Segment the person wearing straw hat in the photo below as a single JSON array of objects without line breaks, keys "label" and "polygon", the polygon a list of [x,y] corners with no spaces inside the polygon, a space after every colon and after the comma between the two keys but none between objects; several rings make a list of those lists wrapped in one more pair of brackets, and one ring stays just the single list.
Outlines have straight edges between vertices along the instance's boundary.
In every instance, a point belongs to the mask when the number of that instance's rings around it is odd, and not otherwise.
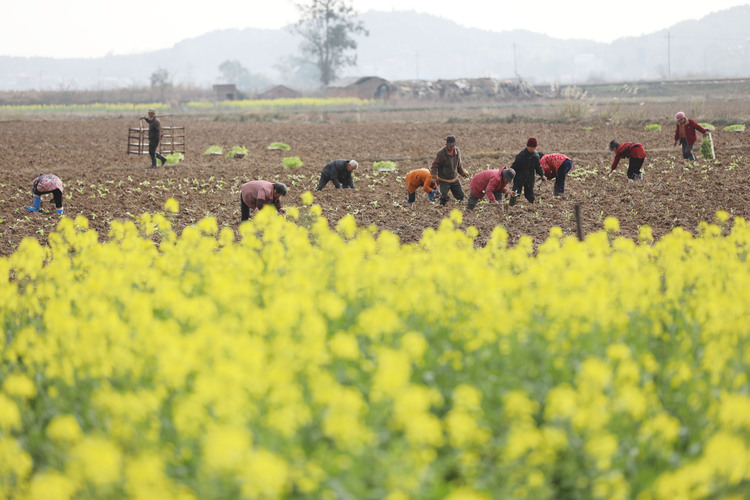
[{"label": "person wearing straw hat", "polygon": [[140,117],[149,124],[148,138],[149,140],[149,155],[151,159],[151,164],[150,168],[155,168],[157,157],[161,162],[162,167],[166,162],[166,158],[157,151],[158,146],[161,136],[161,125],[159,120],[156,116],[155,109],[152,108],[148,110],[148,116]]},{"label": "person wearing straw hat", "polygon": [[705,135],[707,131],[692,119],[688,119],[684,112],[680,111],[674,116],[677,122],[674,140],[674,145],[676,146],[678,142],[681,144],[683,157],[685,159],[693,161],[695,160],[692,150],[697,138],[696,129]]}]

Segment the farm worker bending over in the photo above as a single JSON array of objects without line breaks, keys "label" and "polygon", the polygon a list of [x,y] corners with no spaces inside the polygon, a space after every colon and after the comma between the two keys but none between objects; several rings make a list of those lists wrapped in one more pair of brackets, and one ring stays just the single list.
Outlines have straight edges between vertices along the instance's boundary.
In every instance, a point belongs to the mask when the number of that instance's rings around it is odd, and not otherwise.
[{"label": "farm worker bending over", "polygon": [[32,206],[25,207],[31,212],[37,212],[40,208],[42,194],[52,194],[52,198],[50,201],[55,203],[57,213],[63,215],[63,185],[61,179],[55,175],[51,174],[42,174],[33,181],[32,195]]},{"label": "farm worker bending over", "polygon": [[695,158],[692,152],[693,146],[697,139],[696,129],[705,135],[708,131],[693,120],[686,118],[685,112],[678,112],[675,117],[677,122],[674,140],[675,147],[679,141],[682,146],[682,150],[683,158],[694,162]]},{"label": "farm worker bending over", "polygon": [[166,162],[166,158],[156,151],[160,140],[161,132],[161,126],[159,121],[155,114],[155,110],[152,108],[148,110],[148,117],[140,117],[149,124],[148,138],[149,140],[149,154],[152,162],[150,168],[156,167],[156,159],[158,158],[161,162],[162,167]]},{"label": "farm worker bending over", "polygon": [[449,198],[449,193],[453,193],[454,198],[458,201],[464,200],[464,193],[458,177],[459,174],[465,178],[469,177],[468,172],[463,168],[459,149],[456,145],[456,137],[450,134],[446,139],[446,145],[438,151],[431,168],[431,175],[433,183],[440,188],[440,205],[445,206]]},{"label": "farm worker bending over", "polygon": [[429,200],[433,202],[438,193],[436,186],[432,179],[430,171],[425,168],[410,171],[406,176],[405,179],[408,195],[407,204],[411,204],[415,201],[416,195],[416,190],[422,187],[425,192],[428,193]]},{"label": "farm worker bending over", "polygon": [[498,170],[485,170],[473,176],[470,182],[470,193],[466,208],[468,210],[473,210],[477,204],[486,194],[489,201],[495,205],[501,205],[497,198],[500,198],[501,202],[503,194],[514,196],[508,185],[513,182],[516,174],[514,169],[504,167]]},{"label": "farm worker bending over", "polygon": [[615,157],[611,167],[611,171],[615,170],[621,158],[629,158],[629,166],[627,172],[627,177],[632,180],[638,180],[642,179],[641,168],[646,157],[646,153],[644,147],[639,143],[626,142],[621,145],[614,140],[609,143],[609,150],[615,152]]},{"label": "farm worker bending over", "polygon": [[540,164],[544,172],[544,175],[548,180],[555,179],[555,183],[553,189],[553,196],[560,196],[564,194],[566,176],[573,167],[572,160],[563,154],[557,153],[545,154],[540,157]]},{"label": "farm worker bending over", "polygon": [[[526,199],[531,203],[535,201],[534,188],[535,179],[534,176],[535,171],[539,175],[542,181],[545,181],[544,172],[540,164],[540,156],[536,151],[538,144],[537,139],[532,137],[527,140],[526,146],[515,158],[511,167],[516,173],[513,186],[513,191],[520,196],[522,189]],[[512,197],[511,204],[515,201]]]},{"label": "farm worker bending over", "polygon": [[322,190],[325,185],[330,181],[333,183],[336,189],[341,187],[354,189],[352,172],[358,168],[358,163],[354,160],[349,160],[339,159],[328,163],[322,170],[320,179],[316,189],[318,191]]},{"label": "farm worker bending over", "polygon": [[260,210],[267,205],[274,205],[279,212],[284,213],[284,210],[281,205],[280,197],[287,194],[287,187],[282,183],[278,182],[274,183],[267,181],[258,180],[245,183],[241,187],[241,222],[250,219],[250,211],[255,209]]}]

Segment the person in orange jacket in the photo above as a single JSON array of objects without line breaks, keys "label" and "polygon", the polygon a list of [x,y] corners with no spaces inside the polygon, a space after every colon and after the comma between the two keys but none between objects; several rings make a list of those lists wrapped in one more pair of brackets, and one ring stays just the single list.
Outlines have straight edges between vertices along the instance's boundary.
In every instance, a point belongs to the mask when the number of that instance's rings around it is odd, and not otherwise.
[{"label": "person in orange jacket", "polygon": [[435,184],[428,169],[424,168],[411,171],[406,175],[405,180],[408,197],[407,204],[413,204],[416,198],[416,191],[421,187],[428,195],[430,202],[434,202],[436,197],[439,193]]},{"label": "person in orange jacket", "polygon": [[692,119],[688,119],[684,112],[679,112],[674,116],[677,122],[674,140],[675,147],[679,141],[681,143],[683,158],[689,160],[694,161],[695,159],[692,150],[697,138],[696,129],[705,135],[707,131]]}]

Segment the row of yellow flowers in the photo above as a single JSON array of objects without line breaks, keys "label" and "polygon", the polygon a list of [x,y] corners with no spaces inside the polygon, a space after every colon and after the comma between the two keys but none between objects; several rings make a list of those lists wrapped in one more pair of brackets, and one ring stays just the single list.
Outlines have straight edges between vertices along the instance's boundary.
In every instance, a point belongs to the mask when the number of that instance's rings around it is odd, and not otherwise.
[{"label": "row of yellow flowers", "polygon": [[[281,99],[250,99],[230,101],[190,101],[182,105],[182,111],[187,113],[194,112],[220,110],[252,111],[259,110],[309,109],[339,107],[351,108],[371,105],[375,101],[356,98],[283,98]],[[122,103],[94,103],[90,104],[56,104],[34,105],[0,105],[0,116],[5,115],[91,114],[100,115],[128,113],[137,116],[143,115],[148,108],[155,108],[158,114],[168,113],[171,108],[167,105],[158,103],[146,104]]]},{"label": "row of yellow flowers", "polygon": [[34,499],[123,498],[141,499],[312,498],[402,499],[589,498],[618,499],[745,498],[750,482],[750,329],[746,326],[750,296],[750,229],[744,220],[719,211],[716,222],[702,224],[698,238],[678,228],[656,242],[644,226],[638,242],[620,238],[614,218],[581,242],[555,229],[536,248],[528,236],[508,247],[506,230],[497,226],[485,247],[475,247],[476,228],[460,229],[462,215],[455,210],[436,230],[427,229],[418,244],[401,244],[393,233],[360,227],[347,215],[332,230],[307,192],[302,207],[290,207],[284,219],[267,208],[234,232],[208,217],[177,235],[168,220],[178,203],[169,199],[162,214],[143,214],[137,222],[115,221],[103,243],[84,218],[63,218],[46,247],[28,238],[12,256],[0,260],[0,351],[0,498]]}]

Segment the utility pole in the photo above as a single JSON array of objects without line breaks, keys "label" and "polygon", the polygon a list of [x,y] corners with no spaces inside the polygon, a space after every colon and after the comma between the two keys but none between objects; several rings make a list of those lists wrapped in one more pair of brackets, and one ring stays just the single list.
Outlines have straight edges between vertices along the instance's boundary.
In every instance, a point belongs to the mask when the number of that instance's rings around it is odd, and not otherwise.
[{"label": "utility pole", "polygon": [[419,80],[419,53],[416,53],[416,79]]},{"label": "utility pole", "polygon": [[513,43],[513,53],[514,69],[514,73],[517,77],[518,75],[517,66],[516,49],[516,45],[517,44]]}]

